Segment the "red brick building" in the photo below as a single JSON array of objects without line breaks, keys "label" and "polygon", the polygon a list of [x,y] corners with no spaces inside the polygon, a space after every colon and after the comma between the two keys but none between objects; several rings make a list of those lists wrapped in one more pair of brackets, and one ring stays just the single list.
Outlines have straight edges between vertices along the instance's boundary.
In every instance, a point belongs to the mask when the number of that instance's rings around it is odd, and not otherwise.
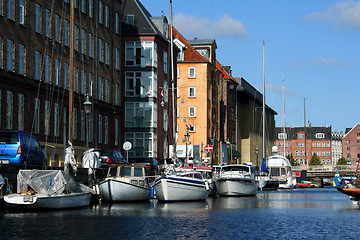
[{"label": "red brick building", "polygon": [[287,156],[292,154],[295,160],[301,165],[307,165],[310,161],[312,156],[315,154],[320,158],[321,164],[332,166],[331,159],[331,127],[312,127],[310,126],[305,128],[303,127],[287,127],[284,134],[283,127],[276,127],[275,132],[276,139],[275,141],[279,151],[283,155]]},{"label": "red brick building", "polygon": [[343,157],[347,160],[349,165],[356,165],[358,160],[360,159],[360,123],[358,123],[352,128],[348,128],[346,129],[344,137],[342,139],[342,149]]}]

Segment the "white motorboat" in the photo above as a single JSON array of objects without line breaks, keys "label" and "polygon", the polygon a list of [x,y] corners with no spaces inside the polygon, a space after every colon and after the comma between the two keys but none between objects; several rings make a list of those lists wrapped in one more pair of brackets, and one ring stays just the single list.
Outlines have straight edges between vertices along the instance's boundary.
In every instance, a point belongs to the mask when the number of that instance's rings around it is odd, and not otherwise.
[{"label": "white motorboat", "polygon": [[160,201],[168,202],[173,201],[200,201],[204,200],[208,197],[209,193],[209,189],[208,184],[202,177],[201,173],[192,169],[183,169],[179,168],[171,169],[169,165],[161,176],[155,179],[154,184],[155,191],[157,199]]},{"label": "white motorboat", "polygon": [[269,170],[271,179],[277,180],[279,184],[279,189],[288,189],[295,188],[296,186],[296,178],[293,174],[292,171],[292,167],[289,160],[285,157],[277,154],[277,148],[275,145],[272,149],[273,155],[268,158],[267,161],[267,166]]},{"label": "white motorboat", "polygon": [[146,175],[146,171],[145,166],[141,166],[129,165],[125,164],[123,165],[118,165],[110,166],[108,172],[107,176],[104,181],[100,182],[99,186],[101,199],[105,201],[146,201],[150,200],[151,194],[151,188],[149,184],[148,179]]},{"label": "white motorboat", "polygon": [[226,165],[222,166],[219,172],[215,178],[215,184],[217,193],[221,196],[255,196],[258,191],[258,187],[255,179],[255,175],[252,165],[238,164],[236,165]]},{"label": "white motorboat", "polygon": [[7,207],[42,209],[59,209],[76,208],[89,206],[91,198],[91,195],[96,193],[90,188],[80,183],[76,182],[62,171],[58,170],[39,170],[20,170],[17,176],[17,193],[7,195],[3,198]]}]

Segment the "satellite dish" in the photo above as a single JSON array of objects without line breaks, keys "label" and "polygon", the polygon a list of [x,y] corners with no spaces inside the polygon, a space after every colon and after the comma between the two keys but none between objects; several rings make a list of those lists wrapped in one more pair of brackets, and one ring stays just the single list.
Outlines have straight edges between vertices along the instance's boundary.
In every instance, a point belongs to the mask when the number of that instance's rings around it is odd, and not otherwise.
[{"label": "satellite dish", "polygon": [[126,141],[125,143],[124,141],[123,148],[123,149],[127,151],[131,149],[132,148],[132,144],[130,142]]}]

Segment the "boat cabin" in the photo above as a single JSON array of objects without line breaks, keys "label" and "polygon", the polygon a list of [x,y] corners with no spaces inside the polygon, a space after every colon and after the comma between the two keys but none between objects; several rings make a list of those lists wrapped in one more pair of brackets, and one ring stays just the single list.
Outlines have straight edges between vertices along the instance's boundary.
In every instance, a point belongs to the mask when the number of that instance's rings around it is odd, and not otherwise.
[{"label": "boat cabin", "polygon": [[148,181],[146,173],[145,166],[127,165],[117,165],[113,166],[110,166],[108,172],[107,178],[112,178],[123,179],[123,180],[127,179],[131,182],[130,183],[142,186],[146,186],[148,185]]}]

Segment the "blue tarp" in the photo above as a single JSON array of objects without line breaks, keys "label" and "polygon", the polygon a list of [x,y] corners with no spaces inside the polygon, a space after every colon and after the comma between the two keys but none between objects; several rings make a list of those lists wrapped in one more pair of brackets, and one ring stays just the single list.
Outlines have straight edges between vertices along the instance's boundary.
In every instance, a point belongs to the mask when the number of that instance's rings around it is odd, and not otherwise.
[{"label": "blue tarp", "polygon": [[266,161],[264,157],[263,159],[261,169],[261,171],[265,171],[264,172],[268,171],[266,164]]}]

